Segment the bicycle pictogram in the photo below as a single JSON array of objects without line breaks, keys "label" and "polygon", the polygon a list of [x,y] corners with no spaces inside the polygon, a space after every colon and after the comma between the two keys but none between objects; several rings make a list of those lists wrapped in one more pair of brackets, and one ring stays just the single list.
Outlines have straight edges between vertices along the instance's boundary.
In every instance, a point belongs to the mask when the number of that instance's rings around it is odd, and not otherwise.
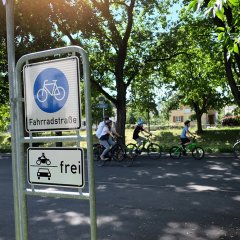
[{"label": "bicycle pictogram", "polygon": [[37,93],[37,97],[38,101],[42,103],[46,101],[49,95],[54,97],[57,101],[60,101],[64,99],[65,95],[65,89],[62,87],[57,85],[57,81],[59,80],[52,80],[52,82],[50,82],[47,80],[45,80],[42,88],[39,89]]}]

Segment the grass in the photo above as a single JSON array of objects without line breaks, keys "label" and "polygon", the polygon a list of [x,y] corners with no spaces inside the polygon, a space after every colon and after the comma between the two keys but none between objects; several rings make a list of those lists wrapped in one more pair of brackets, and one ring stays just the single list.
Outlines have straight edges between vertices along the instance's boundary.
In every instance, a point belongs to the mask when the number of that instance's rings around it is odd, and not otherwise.
[{"label": "grass", "polygon": [[[236,140],[240,138],[240,128],[235,127],[233,128],[221,128],[209,129],[205,130],[203,134],[197,136],[197,141],[199,145],[204,148],[205,152],[211,153],[215,153],[232,152],[232,147]],[[162,146],[163,150],[167,152],[172,146],[177,145],[179,141],[179,136],[182,130],[176,129],[171,129],[169,130],[163,130],[151,131],[154,135],[154,142],[155,142]],[[11,143],[9,140],[10,135],[3,132],[0,136],[0,152],[11,152]],[[136,143],[132,138],[133,129],[126,129],[125,133],[126,135],[126,143]],[[72,142],[65,142],[64,145],[66,147],[75,147],[78,145]],[[55,144],[48,143],[39,145],[42,147],[48,147],[55,146]],[[95,136],[95,132],[93,132],[93,143],[99,142]],[[80,145],[82,148],[86,148],[86,143],[82,141]],[[86,134],[83,130],[80,135],[85,136]],[[193,134],[195,129],[191,129],[191,131]],[[68,132],[64,132],[64,134],[69,134]]]},{"label": "grass", "polygon": [[[203,132],[204,133],[200,135],[194,134],[198,137],[197,138],[198,145],[204,148],[205,152],[212,153],[223,153],[232,152],[232,148],[237,139],[240,139],[240,128],[220,128],[218,129],[208,129]],[[179,135],[180,137],[181,130],[161,130],[163,131],[158,131],[154,134],[156,134],[155,141],[162,146],[165,151],[169,150],[171,146],[178,144],[179,140],[180,140]]]}]

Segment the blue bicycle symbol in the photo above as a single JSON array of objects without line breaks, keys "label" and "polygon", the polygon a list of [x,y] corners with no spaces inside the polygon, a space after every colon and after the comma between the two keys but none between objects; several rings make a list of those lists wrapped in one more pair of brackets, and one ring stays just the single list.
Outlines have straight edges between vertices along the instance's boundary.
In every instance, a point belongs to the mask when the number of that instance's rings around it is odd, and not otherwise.
[{"label": "blue bicycle symbol", "polygon": [[44,102],[47,100],[48,96],[48,93],[51,97],[52,96],[58,101],[60,101],[64,99],[65,95],[65,91],[63,87],[57,85],[57,80],[51,80],[53,81],[49,83],[49,81],[47,80],[45,80],[43,86],[37,93],[37,97],[38,101],[43,103]]}]

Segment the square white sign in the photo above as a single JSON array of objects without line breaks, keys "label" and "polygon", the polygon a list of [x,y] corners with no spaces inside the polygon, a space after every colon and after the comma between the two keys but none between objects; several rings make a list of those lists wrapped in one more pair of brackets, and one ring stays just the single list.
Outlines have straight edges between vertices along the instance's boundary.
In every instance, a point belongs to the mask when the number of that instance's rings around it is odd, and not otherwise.
[{"label": "square white sign", "polygon": [[50,61],[42,62],[34,64],[28,64],[24,66],[24,86],[25,93],[24,100],[25,98],[26,131],[30,132],[47,131],[56,131],[74,129],[80,129],[81,125],[80,97],[79,78],[79,65],[77,57],[71,57]]},{"label": "square white sign", "polygon": [[31,184],[63,186],[68,187],[75,187],[82,188],[84,185],[84,163],[83,150],[80,148],[28,148],[28,182]]}]

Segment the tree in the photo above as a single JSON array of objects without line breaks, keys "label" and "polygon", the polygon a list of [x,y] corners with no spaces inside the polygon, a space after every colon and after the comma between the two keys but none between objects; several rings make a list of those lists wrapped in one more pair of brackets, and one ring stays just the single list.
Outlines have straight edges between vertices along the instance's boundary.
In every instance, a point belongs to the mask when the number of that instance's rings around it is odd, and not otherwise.
[{"label": "tree", "polygon": [[43,0],[37,3],[30,0],[23,0],[16,2],[16,24],[17,22],[16,34],[18,37],[18,54],[20,55],[27,49],[29,51],[39,48],[45,49],[63,45],[63,41],[67,38],[66,42],[72,44],[81,46],[88,50],[92,69],[91,80],[93,87],[111,101],[117,107],[117,131],[124,136],[124,132],[126,117],[126,96],[127,90],[132,83],[144,70],[147,66],[144,60],[149,54],[149,49],[154,45],[158,38],[156,31],[161,29],[167,25],[166,16],[171,0],[166,1],[154,0],[142,1],[138,0],[120,1],[114,1],[104,0],[102,1],[90,0],[81,1]]},{"label": "tree", "polygon": [[[221,108],[227,98],[226,95],[227,91],[224,79],[224,73],[221,67],[224,64],[218,59],[221,59],[221,51],[219,51],[219,47],[210,33],[211,25],[206,21],[199,20],[184,16],[182,24],[181,22],[162,38],[161,41],[166,43],[166,45],[161,56],[169,55],[171,56],[160,59],[152,59],[152,61],[159,61],[159,65],[161,70],[160,75],[171,90],[177,94],[179,101],[182,105],[189,105],[195,111],[197,120],[198,134],[203,132],[201,121],[202,114],[207,112],[210,109],[217,109]],[[201,35],[198,34],[200,29]]]},{"label": "tree", "polygon": [[[197,10],[201,10],[200,14],[204,14],[210,16],[216,28],[215,29],[216,33],[218,33],[218,40],[222,45],[224,53],[224,61],[226,74],[229,86],[236,102],[240,107],[240,90],[239,86],[240,82],[240,11],[239,13],[240,4],[239,0],[206,0],[200,1],[196,0],[192,0],[189,5],[189,9]],[[201,16],[204,17],[204,15]]]},{"label": "tree", "polygon": [[135,80],[131,86],[131,93],[130,102],[128,105],[130,108],[130,110],[135,109],[137,119],[141,118],[145,120],[148,124],[149,132],[150,130],[150,120],[152,115],[156,115],[158,114],[156,101],[156,95],[154,91],[154,85],[155,87],[158,80],[154,78],[154,75],[151,76],[150,73],[144,77],[145,74]]}]

